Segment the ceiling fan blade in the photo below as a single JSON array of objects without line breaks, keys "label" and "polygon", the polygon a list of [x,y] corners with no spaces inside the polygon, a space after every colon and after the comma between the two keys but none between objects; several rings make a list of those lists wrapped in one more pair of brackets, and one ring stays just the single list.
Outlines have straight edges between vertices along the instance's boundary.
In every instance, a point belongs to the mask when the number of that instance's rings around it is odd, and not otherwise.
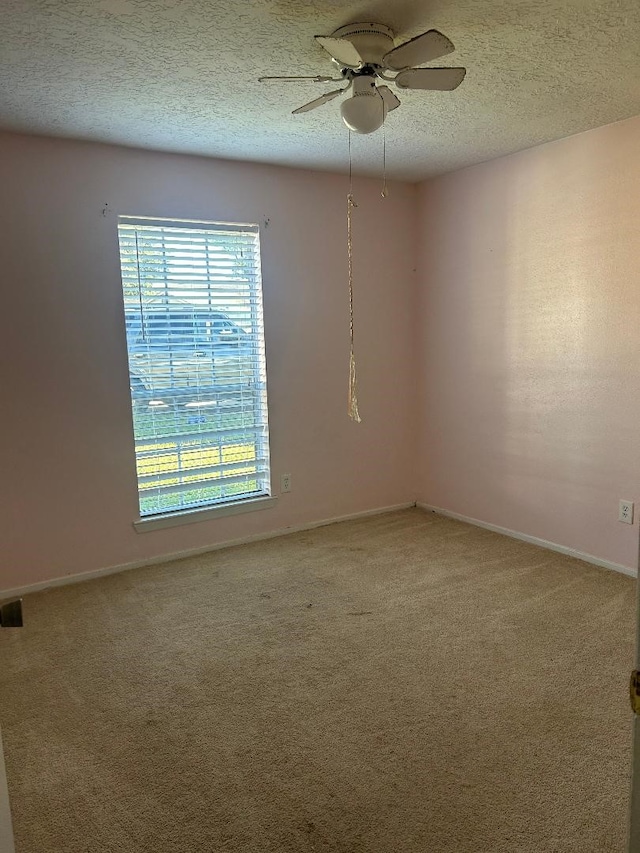
[{"label": "ceiling fan blade", "polygon": [[349,40],[340,38],[320,36],[315,36],[315,40],[342,66],[354,69],[360,68],[364,63],[362,58],[357,50]]},{"label": "ceiling fan blade", "polygon": [[263,76],[258,78],[258,82],[269,82],[273,81],[288,82],[294,82],[304,80],[315,82],[329,82],[334,81],[339,82],[342,78],[335,78],[327,76],[318,76]]},{"label": "ceiling fan blade", "polygon": [[388,86],[377,86],[378,91],[382,97],[387,113],[400,106],[401,102]]},{"label": "ceiling fan blade", "polygon": [[292,111],[292,114],[295,115],[312,110],[332,100],[346,90],[347,87],[326,93],[306,104]]},{"label": "ceiling fan blade", "polygon": [[450,40],[437,30],[432,29],[389,51],[383,58],[383,65],[390,70],[399,70],[424,64],[450,53],[456,49]]},{"label": "ceiling fan blade", "polygon": [[400,72],[395,79],[396,85],[402,89],[416,89],[442,91],[450,91],[456,89],[464,80],[466,73],[466,68],[412,68]]}]

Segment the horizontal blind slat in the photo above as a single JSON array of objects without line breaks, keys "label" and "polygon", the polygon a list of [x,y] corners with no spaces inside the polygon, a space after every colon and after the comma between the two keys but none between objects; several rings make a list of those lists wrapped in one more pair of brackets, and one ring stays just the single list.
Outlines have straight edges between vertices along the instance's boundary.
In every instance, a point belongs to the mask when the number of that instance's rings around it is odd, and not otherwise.
[{"label": "horizontal blind slat", "polygon": [[[145,500],[154,497],[161,499],[174,496],[179,496],[198,491],[217,492],[222,492],[229,487],[233,488],[239,484],[247,484],[247,489],[242,492],[231,493],[227,496],[218,496],[214,495],[204,498],[195,498],[187,507],[194,507],[219,504],[227,500],[237,501],[241,497],[252,498],[259,494],[269,495],[269,482],[267,477],[262,479],[253,475],[241,476],[230,478],[223,485],[218,481],[211,481],[194,485],[186,483],[168,486],[156,491],[151,490],[140,493]],[[150,515],[158,513],[148,513],[145,515]],[[250,488],[248,484],[252,484]]]},{"label": "horizontal blind slat", "polygon": [[144,488],[146,484],[156,485],[164,483],[172,484],[176,481],[194,483],[203,482],[215,479],[216,483],[221,483],[231,478],[240,476],[259,475],[266,473],[266,468],[257,464],[255,458],[249,462],[240,460],[219,465],[209,465],[191,468],[186,467],[164,470],[151,474],[141,474],[139,469],[138,478],[139,485]]}]

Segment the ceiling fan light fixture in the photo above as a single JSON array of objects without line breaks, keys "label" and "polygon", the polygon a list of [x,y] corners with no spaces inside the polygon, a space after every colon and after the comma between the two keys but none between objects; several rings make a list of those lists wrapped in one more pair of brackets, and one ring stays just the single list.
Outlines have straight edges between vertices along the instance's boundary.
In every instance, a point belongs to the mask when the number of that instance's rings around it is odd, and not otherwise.
[{"label": "ceiling fan light fixture", "polygon": [[379,129],[384,122],[386,111],[385,103],[376,87],[374,78],[366,77],[354,78],[353,85],[353,95],[342,102],[340,108],[341,113],[344,123],[350,130],[362,134],[369,134]]}]

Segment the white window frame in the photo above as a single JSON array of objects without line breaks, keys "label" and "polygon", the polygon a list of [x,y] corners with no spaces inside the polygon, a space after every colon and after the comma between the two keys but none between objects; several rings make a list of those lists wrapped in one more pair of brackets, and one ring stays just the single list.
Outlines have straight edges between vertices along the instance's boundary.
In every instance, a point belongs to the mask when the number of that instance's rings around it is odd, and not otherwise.
[{"label": "white window frame", "polygon": [[[237,435],[251,436],[255,474],[245,473],[247,485],[257,487],[239,495],[229,494],[228,484],[239,480],[223,457],[225,428],[213,426],[188,432],[186,413],[176,414],[172,433],[171,416],[164,418],[164,428],[155,433],[155,418],[148,408],[144,416],[152,421],[154,432],[136,440],[137,479],[140,517],[134,521],[135,530],[142,532],[272,507],[277,499],[271,495],[271,482],[260,254],[260,234],[258,225],[188,220],[174,220],[124,215],[117,218],[125,314],[139,306],[141,322],[150,317],[164,317],[168,328],[185,306],[207,319],[208,329],[216,328],[209,320],[224,315],[233,320],[235,316],[220,309],[228,298],[233,309],[242,300],[249,305],[239,309],[246,339],[246,357],[227,352],[227,363],[237,366],[248,386],[237,392],[241,424],[248,415],[250,426],[236,428]],[[211,246],[219,253],[220,248],[209,234],[246,244],[241,252],[242,277],[235,292],[229,286],[232,276],[220,284],[227,262],[211,259]],[[163,377],[152,337],[146,338],[147,348],[143,361],[152,376],[149,384],[163,383],[164,394],[171,396],[174,378],[173,361],[182,347],[182,336],[180,346],[163,348],[164,358],[170,353],[171,366]],[[201,366],[187,355],[180,363],[189,384],[188,406],[206,405],[201,395]],[[135,440],[136,420],[140,415],[140,392],[134,393],[134,378],[140,378],[135,336],[127,335]],[[190,230],[194,235],[193,249],[186,243],[187,255],[166,245],[179,243]],[[223,494],[184,504],[182,496],[215,490]],[[176,498],[176,505],[165,509],[149,509],[149,493],[161,504]],[[148,246],[162,247],[148,250],[146,265],[141,263],[137,247],[146,237]],[[212,417],[221,421],[225,415],[222,401],[215,396],[207,405],[219,405]],[[190,264],[204,268],[193,273],[193,282],[185,281],[184,268]],[[216,362],[215,347],[204,365],[224,364],[224,357]],[[175,460],[175,468],[165,469],[167,453]],[[147,468],[153,466],[154,452],[160,462],[151,476]],[[207,390],[224,388],[213,379]],[[192,464],[183,462],[183,454],[196,459]],[[246,462],[237,461],[240,472],[246,470]],[[147,406],[156,394],[151,386]],[[137,291],[132,297],[132,282],[137,281]],[[217,453],[217,464],[211,463],[211,454]],[[196,409],[204,417],[210,410]],[[135,253],[132,249],[132,234],[135,238]],[[201,260],[204,240],[205,261]],[[198,373],[189,379],[191,369]],[[193,482],[199,473],[203,479]]]}]

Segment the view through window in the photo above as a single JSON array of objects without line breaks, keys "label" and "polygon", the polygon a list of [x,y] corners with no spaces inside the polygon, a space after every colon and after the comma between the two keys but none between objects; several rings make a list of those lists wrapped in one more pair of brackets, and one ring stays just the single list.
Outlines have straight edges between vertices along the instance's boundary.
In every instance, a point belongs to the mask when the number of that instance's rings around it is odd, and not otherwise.
[{"label": "view through window", "polygon": [[270,494],[269,452],[259,236],[258,226],[157,220],[122,216],[118,228],[141,517],[187,510]]}]

